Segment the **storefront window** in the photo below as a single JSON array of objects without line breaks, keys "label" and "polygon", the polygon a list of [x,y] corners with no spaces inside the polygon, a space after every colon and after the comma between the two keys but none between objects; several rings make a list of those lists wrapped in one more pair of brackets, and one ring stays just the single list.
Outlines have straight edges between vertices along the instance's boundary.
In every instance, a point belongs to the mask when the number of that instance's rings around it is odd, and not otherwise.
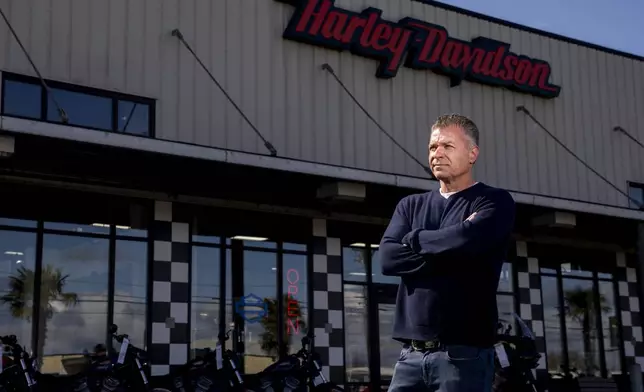
[{"label": "storefront window", "polygon": [[560,319],[559,292],[556,277],[548,276],[542,276],[541,280],[544,314],[544,319],[545,337],[547,349],[547,363],[549,372],[556,373],[563,370],[564,359],[564,355],[562,339],[562,332]]},{"label": "storefront window", "polygon": [[[602,377],[621,372],[621,360],[617,318],[617,308],[612,271],[606,267],[608,263],[602,263],[601,252],[594,253],[578,251],[577,258],[586,262],[577,262],[569,251],[560,256],[554,255],[550,259],[546,258],[542,261],[542,287],[546,333],[547,363],[550,372],[559,372],[572,371],[584,375]],[[562,324],[566,329],[561,329]]]},{"label": "storefront window", "polygon": [[214,349],[220,329],[220,291],[221,249],[217,247],[192,246],[192,275],[191,279],[192,291],[191,318],[191,358],[202,355],[204,349]]},{"label": "storefront window", "polygon": [[506,292],[511,293],[513,290],[513,280],[512,267],[511,263],[505,262],[502,267],[499,280],[497,291],[502,292]]},{"label": "storefront window", "polygon": [[278,329],[277,292],[277,254],[273,252],[267,252],[244,250],[244,296],[253,295],[262,299],[267,303],[268,314],[258,322],[247,322],[245,326],[245,356],[244,361],[246,373],[255,373],[259,372],[271,364],[279,355]]},{"label": "storefront window", "polygon": [[118,239],[115,248],[116,253],[113,321],[122,331],[127,331],[131,343],[136,346],[142,348],[146,347],[146,334],[147,278],[148,242],[142,241],[122,240]]},{"label": "storefront window", "polygon": [[[81,195],[72,192],[15,186],[2,194],[8,201],[2,205],[16,206],[29,205],[29,209],[4,209],[0,205],[0,252],[0,334],[15,334],[23,345],[41,360],[43,373],[75,373],[81,368],[84,351],[93,352],[96,345],[112,345],[107,335],[108,324],[117,323],[120,333],[128,333],[133,344],[145,349],[146,335],[147,274],[148,258],[147,224],[149,216],[145,204],[133,200],[86,193]],[[34,220],[37,216],[44,220]]]},{"label": "storefront window", "polygon": [[308,291],[307,270],[307,256],[303,254],[287,254],[283,254],[282,281],[282,285],[283,295],[285,299],[284,307],[285,319],[285,335],[284,339],[287,346],[286,350],[288,354],[295,354],[301,347],[301,342],[307,331],[308,311],[307,295]]},{"label": "storefront window", "polygon": [[398,285],[391,285],[377,284],[374,288],[377,298],[379,330],[379,346],[381,369],[380,373],[381,382],[389,383],[393,375],[393,367],[399,358],[401,350],[401,343],[392,339],[395,308]]},{"label": "storefront window", "polygon": [[568,348],[569,366],[571,370],[576,369],[587,375],[600,376],[601,369],[599,361],[599,351],[598,332],[596,326],[598,315],[593,296],[593,281],[571,279],[565,278],[563,282],[563,290],[565,318]]},{"label": "storefront window", "polygon": [[66,373],[67,357],[73,362],[76,354],[92,350],[95,345],[105,343],[108,315],[109,240],[105,238],[96,238],[51,234],[44,234],[43,257],[40,285],[40,301],[38,324],[37,352],[41,353],[43,361],[42,370],[48,373]]},{"label": "storefront window", "polygon": [[[240,365],[245,373],[259,373],[281,356],[297,352],[301,347],[302,338],[308,334],[308,245],[298,237],[287,241],[269,238],[263,234],[268,231],[261,227],[261,223],[273,223],[280,217],[270,216],[253,220],[260,223],[251,230],[246,227],[236,227],[239,223],[249,221],[240,217],[211,211],[205,211],[197,214],[192,226],[193,257],[192,264],[192,318],[193,322],[192,355],[197,355],[200,349],[215,347],[221,330],[230,331],[230,340],[225,343],[226,347],[240,353]],[[227,232],[242,233],[228,236],[220,235]],[[226,298],[222,298],[222,284]]]},{"label": "storefront window", "polygon": [[604,340],[604,352],[607,371],[610,374],[617,374],[621,373],[619,333],[619,327],[616,310],[615,306],[610,306],[615,303],[615,293],[612,281],[598,281],[598,287],[600,300],[602,304],[601,308],[602,314],[601,319],[603,342]]},{"label": "storefront window", "polygon": [[344,289],[345,323],[345,355],[346,377],[346,382],[370,382],[368,339],[369,331],[369,323],[367,317],[367,285],[345,284]]},{"label": "storefront window", "polygon": [[34,284],[34,277],[36,253],[36,232],[23,232],[7,230],[0,230],[0,335],[15,335],[20,343],[25,346],[27,350],[31,350]]},{"label": "storefront window", "polygon": [[366,249],[364,244],[358,244],[358,246],[343,247],[343,276],[345,281],[360,282],[367,282],[366,259]]}]

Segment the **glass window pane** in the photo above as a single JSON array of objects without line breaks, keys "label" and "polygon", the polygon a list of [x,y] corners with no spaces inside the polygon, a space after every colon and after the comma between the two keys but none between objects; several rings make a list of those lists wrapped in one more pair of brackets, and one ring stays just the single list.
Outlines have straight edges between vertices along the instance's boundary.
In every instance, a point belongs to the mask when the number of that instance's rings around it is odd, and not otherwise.
[{"label": "glass window pane", "polygon": [[[93,95],[80,93],[58,89],[52,89],[54,95],[56,100],[60,106],[67,114],[70,125],[108,130],[112,130],[112,99]],[[61,122],[60,115],[50,95],[48,98],[47,117],[47,121],[57,122]]]},{"label": "glass window pane", "polygon": [[366,266],[365,262],[366,258],[366,248],[357,246],[343,247],[343,276],[345,281],[353,281],[366,282]]},{"label": "glass window pane", "polygon": [[564,277],[584,277],[591,278],[593,275],[593,269],[588,265],[583,265],[576,261],[572,261],[562,260],[561,263],[561,272]]},{"label": "glass window pane", "polygon": [[[273,249],[277,249],[277,243],[270,241],[263,237],[254,237],[238,236],[232,238],[235,240],[242,240],[244,248],[254,248]],[[251,239],[243,239],[245,238],[253,238]]]},{"label": "glass window pane", "polygon": [[286,242],[284,243],[283,244],[283,249],[287,251],[303,251],[303,252],[307,251],[307,246],[306,244],[294,243],[290,242]]},{"label": "glass window pane", "polygon": [[268,314],[258,319],[251,318],[245,322],[245,349],[244,370],[246,374],[257,373],[264,369],[276,359],[278,354],[277,324],[279,319],[277,312],[277,254],[272,252],[244,250],[244,297],[253,296],[262,299],[267,304]]},{"label": "glass window pane", "polygon": [[[629,195],[631,199],[633,199],[641,204],[644,204],[644,185],[636,184],[631,184],[629,187]],[[629,199],[629,203],[632,208],[636,208],[640,207],[634,201],[630,200]]]},{"label": "glass window pane", "polygon": [[345,344],[346,382],[368,382],[370,379],[369,364],[368,337],[367,298],[367,286],[344,284]]},{"label": "glass window pane", "polygon": [[497,291],[504,292],[512,292],[513,290],[512,267],[511,263],[505,262],[503,264],[500,276],[499,283]]},{"label": "glass window pane", "polygon": [[41,95],[42,87],[37,84],[32,84],[8,80],[4,80],[4,94],[3,98],[4,110],[3,114],[37,119],[41,119]]},{"label": "glass window pane", "polygon": [[510,295],[499,294],[497,297],[497,305],[499,320],[504,326],[504,327],[509,325],[512,328],[511,333],[512,335],[516,335],[518,326],[516,324],[514,320],[514,316],[512,315],[515,311],[514,297]]},{"label": "glass window pane", "polygon": [[544,322],[548,372],[553,373],[563,370],[563,355],[562,334],[560,320],[559,292],[557,284],[557,277],[552,277],[542,276],[541,278],[544,313]]},{"label": "glass window pane", "polygon": [[147,282],[147,267],[148,263],[147,252],[147,242],[137,241],[118,240],[116,243],[115,266],[114,313],[113,318],[114,322],[119,328],[120,333],[127,333],[132,344],[140,348],[146,348],[146,316]]},{"label": "glass window pane", "polygon": [[35,228],[37,227],[37,222],[32,220],[13,219],[0,217],[0,226],[12,226],[16,227]]},{"label": "glass window pane", "polygon": [[148,234],[148,224],[151,219],[149,208],[146,207],[145,202],[128,202],[121,205],[115,206],[114,205],[110,212],[111,218],[111,223],[115,225],[115,234],[118,236],[142,238],[146,238]]},{"label": "glass window pane", "polygon": [[395,307],[398,285],[384,284],[380,284],[375,286],[375,292],[377,295],[380,351],[381,373],[381,381],[386,383],[390,382],[393,375],[393,370],[396,363],[399,358],[402,347],[401,343],[392,339]]},{"label": "glass window pane", "polygon": [[218,339],[219,329],[220,279],[220,249],[216,248],[193,246],[192,253],[192,278],[191,282],[192,288],[191,319],[191,354],[192,358],[203,354],[203,350],[208,348],[213,349]]},{"label": "glass window pane", "polygon": [[306,335],[308,327],[307,324],[308,317],[307,306],[307,294],[308,290],[307,271],[307,256],[303,255],[283,254],[283,287],[285,298],[285,302],[283,306],[285,313],[285,336],[284,341],[287,345],[287,351],[290,355],[296,353],[301,347],[301,340]]},{"label": "glass window pane", "polygon": [[[37,354],[42,355],[43,364],[42,371],[48,373],[74,373],[71,366],[78,362],[79,355],[85,350],[92,351],[96,344],[105,344],[107,331],[107,310],[109,243],[107,239],[88,238],[84,237],[46,234],[44,238],[42,276],[40,283],[41,296]],[[137,333],[119,328],[120,333]]]},{"label": "glass window pane", "polygon": [[[54,230],[69,231],[77,233],[103,234],[108,235],[110,230],[109,224],[101,222],[88,223],[82,222],[84,223],[49,222],[44,222],[44,228]],[[71,218],[69,221],[79,220]]]},{"label": "glass window pane", "polygon": [[0,230],[0,335],[14,335],[18,338],[18,342],[29,350],[31,350],[32,325],[31,320],[33,310],[32,306],[34,285],[36,234],[32,233]]},{"label": "glass window pane", "polygon": [[[616,313],[616,300],[613,283],[600,281],[599,284],[599,290],[601,306],[602,331],[604,343],[605,358],[608,374],[621,374],[620,350],[619,335],[619,326]],[[629,339],[632,337],[625,337]]]},{"label": "glass window pane", "polygon": [[596,327],[597,313],[593,296],[593,281],[570,279],[563,279],[564,305],[568,346],[569,365],[570,369],[577,369],[582,373],[589,376],[601,376],[600,370],[598,332]]},{"label": "glass window pane", "polygon": [[118,131],[130,134],[145,136],[150,136],[149,123],[149,105],[127,101],[118,101]]},{"label": "glass window pane", "polygon": [[400,281],[400,278],[395,276],[388,276],[382,275],[380,258],[378,250],[372,250],[372,278],[374,283],[389,283],[398,285]]}]

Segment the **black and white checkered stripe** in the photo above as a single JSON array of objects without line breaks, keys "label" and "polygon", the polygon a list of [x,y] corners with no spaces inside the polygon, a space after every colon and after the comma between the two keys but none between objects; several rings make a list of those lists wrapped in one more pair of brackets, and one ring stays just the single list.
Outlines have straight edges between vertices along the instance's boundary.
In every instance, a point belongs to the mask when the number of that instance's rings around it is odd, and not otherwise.
[{"label": "black and white checkered stripe", "polygon": [[149,351],[151,362],[151,369],[152,375],[160,375],[169,373],[172,367],[182,365],[187,362],[190,342],[189,323],[190,283],[190,227],[189,223],[173,220],[173,202],[155,202],[153,229],[152,298],[151,309],[151,343]]},{"label": "black and white checkered stripe", "polygon": [[633,363],[638,363],[644,370],[644,343],[642,333],[642,326],[640,308],[640,299],[637,278],[637,265],[635,257],[630,257],[621,252],[616,255],[619,302],[621,313],[622,333],[624,341],[624,351],[628,367]]},{"label": "black and white checkered stripe", "polygon": [[519,315],[531,329],[535,335],[537,350],[542,355],[537,368],[534,372],[537,378],[547,377],[547,370],[543,305],[542,300],[541,283],[538,258],[529,257],[527,243],[519,241],[516,244],[516,256],[513,265],[516,271],[517,282]]},{"label": "black and white checkered stripe", "polygon": [[344,343],[342,265],[342,250],[340,238],[331,238],[327,236],[327,230],[326,219],[313,219],[313,282],[312,286],[313,294],[313,324],[315,339],[315,349],[324,365],[323,370],[324,375],[332,381],[340,384],[344,383]]}]

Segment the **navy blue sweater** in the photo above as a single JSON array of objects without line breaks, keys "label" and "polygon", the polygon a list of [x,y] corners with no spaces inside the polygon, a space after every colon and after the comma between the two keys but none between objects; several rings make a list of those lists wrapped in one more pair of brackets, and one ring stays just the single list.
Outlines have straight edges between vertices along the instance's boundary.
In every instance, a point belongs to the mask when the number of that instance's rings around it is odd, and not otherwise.
[{"label": "navy blue sweater", "polygon": [[[408,196],[399,202],[380,244],[379,253],[384,276],[401,276],[401,282],[398,289],[393,338],[400,341],[438,339],[444,343],[489,347],[494,344],[498,316],[496,294],[500,273],[515,220],[515,205],[512,196],[506,191],[478,183],[445,199],[438,191]],[[475,212],[475,218],[467,220]]]}]

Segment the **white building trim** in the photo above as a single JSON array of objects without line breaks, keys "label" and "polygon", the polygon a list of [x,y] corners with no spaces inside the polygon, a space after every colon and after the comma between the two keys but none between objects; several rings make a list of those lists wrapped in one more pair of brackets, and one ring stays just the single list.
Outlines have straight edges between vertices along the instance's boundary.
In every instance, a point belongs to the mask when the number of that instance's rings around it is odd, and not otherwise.
[{"label": "white building trim", "polygon": [[[386,185],[422,190],[438,189],[438,183],[428,179],[369,171],[332,165],[243,152],[176,142],[102,131],[88,130],[83,128],[8,117],[0,115],[0,129],[10,132],[56,138],[103,145],[214,161],[329,177],[343,180]],[[617,217],[644,221],[644,212],[627,208],[601,205],[580,201],[573,201],[559,198],[511,192],[517,203],[547,207],[555,209]]]}]

